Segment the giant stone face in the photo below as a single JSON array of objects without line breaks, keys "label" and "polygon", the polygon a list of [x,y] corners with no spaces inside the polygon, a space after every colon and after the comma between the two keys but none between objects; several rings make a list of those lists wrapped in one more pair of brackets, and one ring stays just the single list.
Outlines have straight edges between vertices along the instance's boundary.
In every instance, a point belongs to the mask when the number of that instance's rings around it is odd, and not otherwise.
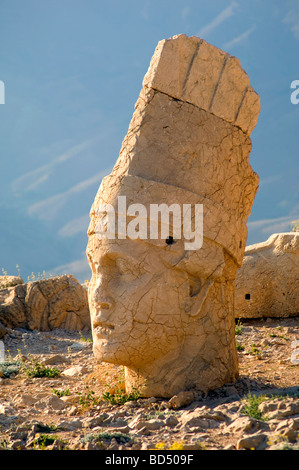
[{"label": "giant stone face", "polygon": [[[259,110],[259,100],[238,60],[198,38],[179,35],[159,43],[147,72],[128,132],[123,142],[119,157],[111,173],[102,182],[91,209],[87,254],[92,271],[89,294],[95,356],[98,360],[124,365],[126,372],[126,388],[138,387],[144,396],[170,397],[182,390],[207,391],[234,380],[239,376],[234,334],[234,285],[237,269],[241,266],[247,235],[246,224],[258,186],[258,178],[249,165],[251,142],[249,136],[257,121]],[[153,237],[150,229],[153,217],[151,210],[153,205],[178,207],[183,215],[186,207],[203,207],[201,243],[192,245],[184,230],[185,218],[180,219],[181,231],[177,231],[177,218],[169,218],[167,238],[160,223],[158,236]],[[116,219],[107,227],[102,223],[108,214],[103,207],[110,208]],[[126,218],[118,203],[121,197],[126,199]],[[135,224],[137,235],[132,237],[127,224]],[[144,236],[138,236],[142,224],[148,227]],[[190,220],[194,232],[197,217],[193,215]]]}]

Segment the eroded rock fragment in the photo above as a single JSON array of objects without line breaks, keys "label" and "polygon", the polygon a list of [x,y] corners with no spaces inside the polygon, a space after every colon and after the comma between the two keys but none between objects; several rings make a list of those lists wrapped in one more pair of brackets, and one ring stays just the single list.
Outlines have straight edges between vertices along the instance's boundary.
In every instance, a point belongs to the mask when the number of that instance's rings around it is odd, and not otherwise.
[{"label": "eroded rock fragment", "polygon": [[90,320],[87,294],[85,290],[77,280],[71,275],[60,276],[17,285],[9,288],[0,290],[0,321],[6,328],[14,328],[21,327],[33,330],[48,331],[57,328],[73,331],[81,330],[90,328]]},{"label": "eroded rock fragment", "polygon": [[271,235],[265,242],[259,243],[246,247],[242,266],[238,271],[236,279],[235,296],[235,314],[237,318],[290,317],[299,315],[299,293],[298,289],[299,277],[299,232],[291,232],[289,233],[280,233]]}]

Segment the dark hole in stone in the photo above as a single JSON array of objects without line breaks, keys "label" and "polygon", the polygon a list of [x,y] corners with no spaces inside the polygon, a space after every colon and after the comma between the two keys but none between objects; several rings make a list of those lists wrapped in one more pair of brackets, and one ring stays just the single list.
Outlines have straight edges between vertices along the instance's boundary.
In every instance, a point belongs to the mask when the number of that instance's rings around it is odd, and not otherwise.
[{"label": "dark hole in stone", "polygon": [[250,300],[250,294],[245,294],[245,298],[246,300]]},{"label": "dark hole in stone", "polygon": [[165,241],[167,245],[171,245],[171,244],[175,243],[175,242],[172,236],[168,236]]}]

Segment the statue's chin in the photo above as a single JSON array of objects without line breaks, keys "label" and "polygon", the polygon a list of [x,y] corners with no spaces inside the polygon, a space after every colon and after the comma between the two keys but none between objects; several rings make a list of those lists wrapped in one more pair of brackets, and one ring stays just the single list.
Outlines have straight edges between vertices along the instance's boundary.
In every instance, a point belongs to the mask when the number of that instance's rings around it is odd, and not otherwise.
[{"label": "statue's chin", "polygon": [[127,359],[126,361],[125,351],[121,351],[118,345],[113,344],[107,340],[104,339],[94,342],[93,351],[94,356],[97,362],[105,362],[118,365],[127,365]]},{"label": "statue's chin", "polygon": [[107,344],[107,340],[102,339],[104,340],[98,340],[94,343],[93,352],[95,357],[98,362],[102,361],[107,362],[113,362],[114,359],[115,361],[115,351],[111,350],[111,347]]}]

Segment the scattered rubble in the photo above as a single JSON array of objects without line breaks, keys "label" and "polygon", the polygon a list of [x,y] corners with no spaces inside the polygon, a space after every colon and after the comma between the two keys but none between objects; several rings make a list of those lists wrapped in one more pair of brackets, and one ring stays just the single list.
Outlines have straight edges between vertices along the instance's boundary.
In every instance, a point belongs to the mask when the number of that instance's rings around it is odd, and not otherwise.
[{"label": "scattered rubble", "polygon": [[[24,450],[39,449],[125,450],[172,449],[195,450],[246,450],[299,449],[299,382],[298,365],[291,362],[292,342],[299,338],[299,317],[286,319],[245,320],[236,324],[240,376],[238,380],[206,395],[184,392],[169,400],[153,397],[145,399],[137,395],[129,397],[123,391],[123,368],[105,363],[97,364],[93,356],[91,331],[73,332],[57,329],[48,332],[32,331],[23,328],[9,329],[2,339],[5,346],[5,362],[0,364],[2,375],[0,379],[0,449]],[[37,377],[28,375],[28,369],[38,366],[52,371],[58,371],[58,375]]]}]

